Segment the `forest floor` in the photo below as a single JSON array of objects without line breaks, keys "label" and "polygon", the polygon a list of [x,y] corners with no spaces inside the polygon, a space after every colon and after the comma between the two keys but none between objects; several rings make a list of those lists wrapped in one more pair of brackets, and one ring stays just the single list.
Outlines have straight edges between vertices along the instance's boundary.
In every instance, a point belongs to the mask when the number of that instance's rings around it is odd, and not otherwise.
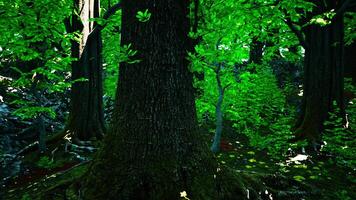
[{"label": "forest floor", "polygon": [[[220,153],[217,157],[218,157],[219,162],[232,168],[236,169],[237,172],[245,172],[250,173],[275,175],[284,179],[279,181],[291,181],[292,185],[286,184],[287,188],[274,188],[281,191],[281,193],[291,191],[300,191],[300,197],[295,199],[342,200],[352,200],[356,199],[356,173],[355,169],[351,169],[337,165],[335,159],[328,156],[315,154],[311,155],[293,153],[289,156],[284,157],[274,158],[265,151],[256,150],[255,148],[250,146],[247,140],[244,136],[231,136],[226,139],[233,148],[228,151]],[[293,184],[297,182],[306,187],[300,188],[299,184]],[[279,183],[277,187],[282,185]]]},{"label": "forest floor", "polygon": [[[222,147],[223,151],[216,156],[220,165],[224,165],[232,169],[238,173],[242,173],[260,177],[275,176],[274,183],[266,183],[279,193],[280,198],[272,198],[273,199],[291,199],[290,197],[281,198],[283,196],[294,195],[292,199],[345,200],[351,200],[356,199],[356,171],[341,167],[334,162],[332,158],[298,154],[278,160],[274,159],[264,151],[259,151],[250,146],[246,138],[235,134],[228,135],[223,140]],[[52,199],[76,199],[74,192],[76,188],[67,189],[73,187],[73,183],[77,182],[86,171],[95,151],[99,145],[98,143],[88,143],[81,145],[74,145],[63,139],[61,142],[49,146],[49,153],[42,157],[35,151],[28,153],[22,158],[21,171],[4,182],[3,193],[3,199],[9,200]]]}]

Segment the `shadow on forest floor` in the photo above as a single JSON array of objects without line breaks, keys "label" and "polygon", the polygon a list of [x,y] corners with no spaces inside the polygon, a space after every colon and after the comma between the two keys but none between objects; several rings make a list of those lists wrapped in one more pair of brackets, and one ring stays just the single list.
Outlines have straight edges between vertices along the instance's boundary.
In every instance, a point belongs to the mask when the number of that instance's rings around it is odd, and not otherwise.
[{"label": "shadow on forest floor", "polygon": [[[351,200],[356,199],[356,173],[350,169],[343,168],[335,164],[332,158],[311,156],[299,154],[292,157],[277,160],[269,156],[267,152],[257,150],[250,146],[246,138],[235,134],[231,134],[223,139],[222,144],[222,152],[215,156],[220,165],[231,168],[237,173],[241,173],[259,178],[263,184],[274,190],[273,193],[278,193],[279,198],[277,197],[270,199],[287,199],[291,199],[346,200]],[[61,143],[54,144],[49,147],[51,155],[47,156],[39,156],[37,152],[32,152],[25,155],[22,162],[21,171],[18,175],[12,177],[4,183],[3,197],[7,200],[54,199],[75,199],[73,192],[76,188],[67,189],[76,185],[72,183],[77,182],[86,171],[92,157],[95,147],[90,147],[87,152],[85,147],[72,146],[69,150],[66,142],[62,141]],[[210,134],[205,138],[211,138]]]}]

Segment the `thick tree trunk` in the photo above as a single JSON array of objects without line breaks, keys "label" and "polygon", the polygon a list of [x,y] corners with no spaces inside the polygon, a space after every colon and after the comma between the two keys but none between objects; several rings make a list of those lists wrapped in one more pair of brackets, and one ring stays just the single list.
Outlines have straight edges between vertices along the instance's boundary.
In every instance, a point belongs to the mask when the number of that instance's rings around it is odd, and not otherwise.
[{"label": "thick tree trunk", "polygon": [[[301,117],[297,125],[296,134],[297,138],[306,138],[312,141],[318,140],[323,129],[323,122],[328,118],[328,112],[332,111],[334,101],[336,102],[343,115],[344,113],[343,88],[343,46],[344,48],[343,39],[344,33],[343,18],[339,17],[335,19],[334,18],[331,24],[324,26],[316,24],[309,25],[306,29],[305,34],[306,43],[309,45],[305,50],[304,77],[302,112]],[[328,1],[328,6],[324,9],[324,3],[320,1],[321,2],[315,2],[317,6],[315,11],[318,14],[337,7],[334,1]]]},{"label": "thick tree trunk", "polygon": [[[84,199],[123,199],[157,199],[168,200],[179,199],[180,192],[186,191],[190,199],[212,199],[214,169],[210,163],[211,159],[201,151],[203,143],[198,137],[196,115],[192,82],[192,75],[188,70],[187,52],[191,44],[188,37],[189,28],[188,9],[190,0],[154,0],[150,1],[128,0],[122,0],[122,45],[132,44],[132,49],[139,51],[134,59],[140,59],[139,63],[130,64],[121,62],[113,127],[105,139],[105,145],[94,162],[84,186]],[[139,22],[136,16],[137,12],[147,10],[153,14],[148,22]]]},{"label": "thick tree trunk", "polygon": [[[72,63],[72,79],[75,80],[83,78],[87,80],[73,83],[72,87],[70,115],[66,130],[73,134],[74,138],[82,140],[88,140],[93,137],[100,138],[102,137],[105,130],[105,124],[103,114],[103,102],[102,97],[103,93],[102,78],[102,63],[101,48],[102,50],[101,35],[99,31],[97,34],[89,34],[93,30],[96,24],[94,22],[90,22],[89,19],[99,17],[99,0],[76,0],[76,6],[80,15],[81,20],[73,20],[72,25],[72,31],[80,31],[82,34],[82,39],[80,44],[73,42],[72,47],[72,57],[76,58],[79,60]],[[72,19],[76,19],[75,15]]]}]

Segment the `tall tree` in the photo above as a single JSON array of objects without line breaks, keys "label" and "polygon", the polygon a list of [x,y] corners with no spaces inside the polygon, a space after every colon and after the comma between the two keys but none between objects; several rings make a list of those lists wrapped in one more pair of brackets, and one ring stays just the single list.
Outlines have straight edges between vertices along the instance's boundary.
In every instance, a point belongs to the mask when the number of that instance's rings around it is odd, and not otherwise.
[{"label": "tall tree", "polygon": [[[99,18],[100,0],[75,0],[74,2],[76,11],[72,17],[72,22],[69,29],[73,32],[77,32],[81,33],[81,38],[79,44],[75,41],[72,42],[72,57],[77,58],[77,61],[72,62],[72,80],[87,79],[83,81],[76,81],[72,84],[71,93],[71,107],[69,120],[66,129],[73,134],[76,139],[87,140],[93,137],[101,138],[105,130],[105,125],[103,111],[103,106],[102,63],[102,55],[101,57],[102,44],[100,31],[98,31],[94,34],[90,34],[95,30],[97,23],[89,19]],[[78,17],[75,13],[79,13],[80,19]]]},{"label": "tall tree", "polygon": [[[347,8],[353,0],[334,1],[330,0],[322,1],[312,0],[311,3],[316,4],[309,16],[311,23],[304,27],[303,32],[299,32],[288,18],[287,23],[297,35],[305,49],[304,73],[303,96],[302,111],[300,119],[297,124],[296,133],[297,138],[306,138],[312,141],[318,140],[323,129],[323,122],[328,118],[328,112],[332,111],[334,101],[337,105],[344,117],[343,82],[343,75],[344,71],[343,60],[344,38],[344,30],[343,15]],[[324,14],[334,10],[335,15],[330,19]]]},{"label": "tall tree", "polygon": [[[209,161],[199,152],[203,142],[197,138],[197,124],[191,73],[188,68],[187,51],[192,47],[188,34],[190,27],[188,16],[190,0],[157,0],[153,1],[129,0],[122,0],[122,45],[129,45],[138,52],[135,58],[141,61],[137,64],[121,63],[113,127],[107,136],[103,147],[92,167],[85,185],[84,199],[178,199],[181,191],[185,191],[195,199],[202,199],[207,193],[204,188],[212,189],[213,171],[205,163]],[[147,10],[153,15],[147,22],[140,22],[136,17],[137,13]],[[202,180],[206,185],[200,186]]]}]

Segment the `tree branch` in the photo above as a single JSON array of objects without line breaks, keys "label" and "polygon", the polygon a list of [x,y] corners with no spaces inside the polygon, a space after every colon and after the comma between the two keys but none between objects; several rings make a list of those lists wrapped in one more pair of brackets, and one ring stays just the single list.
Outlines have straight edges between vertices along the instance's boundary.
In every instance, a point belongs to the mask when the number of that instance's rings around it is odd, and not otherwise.
[{"label": "tree branch", "polygon": [[227,84],[227,85],[223,87],[223,92],[229,87],[231,86],[231,83]]},{"label": "tree branch", "polygon": [[356,0],[346,0],[342,5],[336,12],[335,16],[334,16],[333,20],[336,19],[341,16],[345,13],[347,9],[356,3]]},{"label": "tree branch", "polygon": [[283,20],[288,26],[291,30],[297,37],[301,45],[305,49],[309,47],[309,46],[306,41],[302,31],[298,30],[298,28],[293,23],[289,17],[287,17],[287,18]]},{"label": "tree branch", "polygon": [[104,19],[106,20],[113,15],[120,9],[121,9],[121,3],[118,3],[116,4],[111,7],[104,13],[103,18]]},{"label": "tree branch", "polygon": [[[297,28],[295,24],[293,23],[286,10],[282,8],[279,8],[280,10],[286,17],[285,19],[282,19],[288,26],[291,30],[296,36],[298,39],[301,46],[305,49],[309,47],[309,46],[305,39],[303,32]],[[281,1],[282,0],[276,0],[276,4],[278,5]]]},{"label": "tree branch", "polygon": [[[116,13],[120,8],[121,10],[121,3],[118,3],[114,5],[107,10],[104,14],[102,18],[102,19],[106,20]],[[92,31],[90,33],[88,37],[93,37],[97,34],[103,29],[104,29],[107,24],[107,22],[106,21],[103,25],[97,24],[96,25]]]}]

